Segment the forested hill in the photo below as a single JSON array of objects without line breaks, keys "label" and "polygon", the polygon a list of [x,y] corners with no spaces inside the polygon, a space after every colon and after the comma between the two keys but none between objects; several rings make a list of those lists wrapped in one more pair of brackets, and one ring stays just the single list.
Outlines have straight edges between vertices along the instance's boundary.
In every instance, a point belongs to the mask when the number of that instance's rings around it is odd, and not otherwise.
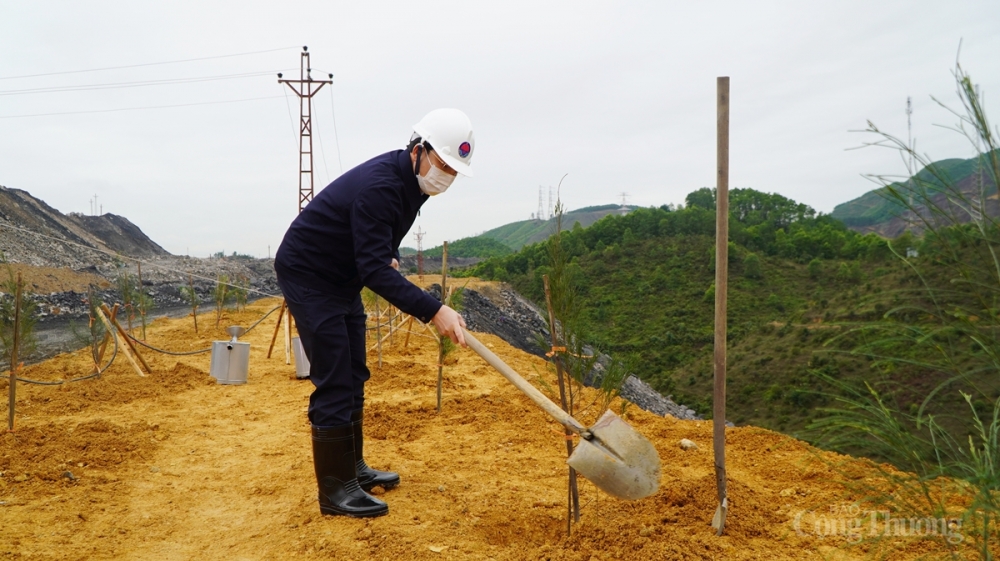
[{"label": "forested hill", "polygon": [[[488,231],[478,235],[449,242],[449,256],[460,258],[477,258],[481,259],[510,255],[527,244],[535,243],[545,240],[555,231],[556,221],[554,217],[545,220],[535,219],[513,222]],[[614,213],[620,215],[630,213],[635,207],[611,204],[606,205],[586,207],[564,213],[562,224],[563,230],[568,230],[578,224],[582,227],[587,227],[604,217]],[[441,259],[443,246],[437,246],[424,251],[424,257],[432,259]],[[399,249],[402,256],[416,255],[416,249],[405,247]]]},{"label": "forested hill", "polygon": [[[931,163],[906,180],[873,190],[855,199],[836,206],[830,216],[843,222],[850,228],[860,232],[874,232],[887,237],[896,237],[908,227],[902,216],[907,209],[893,197],[887,197],[887,189],[894,189],[904,192],[911,187],[937,195],[931,199],[941,199],[940,204],[949,197],[977,200],[984,194],[986,212],[992,216],[1000,216],[1000,205],[997,200],[996,180],[989,171],[992,167],[984,160],[992,156],[986,154],[969,159],[947,159]],[[964,219],[969,220],[972,215],[965,215]],[[917,197],[918,202],[924,198]],[[992,157],[999,156],[995,152]]]},{"label": "forested hill", "polygon": [[[501,242],[512,249],[517,250],[526,245],[539,242],[546,239],[554,232],[556,225],[555,217],[551,217],[546,220],[537,219],[514,222],[485,232],[476,237],[492,239]],[[562,218],[562,226],[564,230],[572,228],[575,224],[579,223],[581,227],[586,228],[606,216],[614,214],[620,215],[629,213],[634,207],[611,204],[609,205],[593,206],[565,212]]]},{"label": "forested hill", "polygon": [[[866,297],[884,283],[901,283],[901,272],[883,238],[851,231],[839,221],[782,196],[741,188],[730,192],[730,241],[729,327],[730,353],[730,420],[794,432],[815,415],[817,385],[809,369],[822,368],[833,374],[853,375],[864,370],[857,361],[818,359],[811,352],[852,322],[881,314]],[[637,374],[665,394],[706,414],[710,413],[713,327],[715,204],[713,191],[705,188],[690,194],[684,209],[640,208],[624,216],[611,215],[586,228],[574,227],[560,237],[561,248],[570,258],[569,268],[587,341],[613,354],[637,354],[644,369]],[[542,276],[549,272],[549,241],[527,246],[516,254],[488,259],[469,271],[470,275],[506,281],[535,302],[543,304]]]}]

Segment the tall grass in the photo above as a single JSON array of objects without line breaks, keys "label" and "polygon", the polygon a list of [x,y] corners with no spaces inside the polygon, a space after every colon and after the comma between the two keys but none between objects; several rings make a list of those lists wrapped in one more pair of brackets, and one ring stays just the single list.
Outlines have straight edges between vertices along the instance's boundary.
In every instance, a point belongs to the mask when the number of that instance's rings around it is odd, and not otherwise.
[{"label": "tall grass", "polygon": [[[950,521],[951,532],[909,536],[914,539],[935,539],[940,542],[939,555],[961,557],[972,547],[980,559],[994,559],[999,548],[997,533],[1000,519],[1000,378],[1000,220],[1000,204],[996,199],[1000,162],[995,132],[988,120],[977,87],[959,64],[953,72],[961,107],[955,111],[935,99],[958,119],[951,129],[965,137],[978,155],[976,169],[968,177],[953,177],[946,166],[933,163],[910,143],[883,131],[870,122],[867,131],[878,138],[868,144],[897,150],[907,167],[906,179],[875,175],[870,177],[884,186],[879,193],[893,203],[908,232],[888,245],[918,280],[916,289],[897,293],[898,302],[878,321],[852,333],[861,344],[852,352],[870,359],[875,372],[916,372],[945,378],[906,411],[895,399],[902,388],[869,380],[861,388],[818,374],[840,391],[824,417],[810,425],[821,445],[846,452],[861,450],[894,466],[876,466],[876,477],[850,477],[847,484],[855,499],[892,511],[897,518],[931,517]],[[964,406],[941,412],[940,404],[945,397]]]}]

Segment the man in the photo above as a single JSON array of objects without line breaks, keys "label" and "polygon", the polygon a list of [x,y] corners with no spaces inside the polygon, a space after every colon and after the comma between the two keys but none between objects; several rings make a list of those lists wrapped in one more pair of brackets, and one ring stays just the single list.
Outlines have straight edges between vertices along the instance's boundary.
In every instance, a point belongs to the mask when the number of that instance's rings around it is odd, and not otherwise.
[{"label": "man", "polygon": [[469,165],[475,145],[469,117],[457,109],[437,109],[417,123],[407,149],[388,152],[351,169],[320,192],[291,224],[275,256],[277,278],[310,363],[310,378],[316,387],[310,398],[308,414],[312,427],[314,465],[319,489],[320,510],[324,514],[370,517],[388,514],[388,504],[366,493],[377,485],[389,490],[400,483],[399,474],[371,469],[363,459],[363,423],[364,383],[371,377],[366,364],[366,317],[359,293],[366,286],[403,311],[426,323],[432,322],[439,332],[464,347],[463,320],[460,315],[403,278],[398,271],[398,249],[427,198],[445,192],[457,175],[473,176]]}]

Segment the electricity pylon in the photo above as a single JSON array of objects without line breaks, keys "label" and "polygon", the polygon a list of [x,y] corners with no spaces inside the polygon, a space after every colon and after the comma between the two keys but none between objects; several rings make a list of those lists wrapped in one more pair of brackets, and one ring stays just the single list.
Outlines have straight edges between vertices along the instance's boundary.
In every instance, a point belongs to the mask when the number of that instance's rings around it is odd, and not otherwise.
[{"label": "electricity pylon", "polygon": [[278,73],[279,83],[287,84],[300,99],[300,136],[298,208],[299,212],[312,200],[314,193],[312,142],[312,112],[311,101],[313,96],[326,84],[332,84],[332,74],[328,75],[331,80],[315,80],[311,78],[310,54],[307,46],[303,46],[300,62],[300,79],[296,80],[282,79],[282,74]]}]

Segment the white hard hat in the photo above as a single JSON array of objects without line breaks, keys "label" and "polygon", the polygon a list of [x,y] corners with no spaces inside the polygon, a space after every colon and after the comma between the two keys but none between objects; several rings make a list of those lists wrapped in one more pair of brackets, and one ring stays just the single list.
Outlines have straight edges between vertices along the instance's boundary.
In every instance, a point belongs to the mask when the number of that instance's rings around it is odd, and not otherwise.
[{"label": "white hard hat", "polygon": [[450,167],[463,176],[472,177],[473,173],[470,164],[475,145],[471,122],[466,114],[459,109],[443,108],[432,111],[422,118],[413,128],[414,132],[424,141],[429,143],[440,158]]}]

